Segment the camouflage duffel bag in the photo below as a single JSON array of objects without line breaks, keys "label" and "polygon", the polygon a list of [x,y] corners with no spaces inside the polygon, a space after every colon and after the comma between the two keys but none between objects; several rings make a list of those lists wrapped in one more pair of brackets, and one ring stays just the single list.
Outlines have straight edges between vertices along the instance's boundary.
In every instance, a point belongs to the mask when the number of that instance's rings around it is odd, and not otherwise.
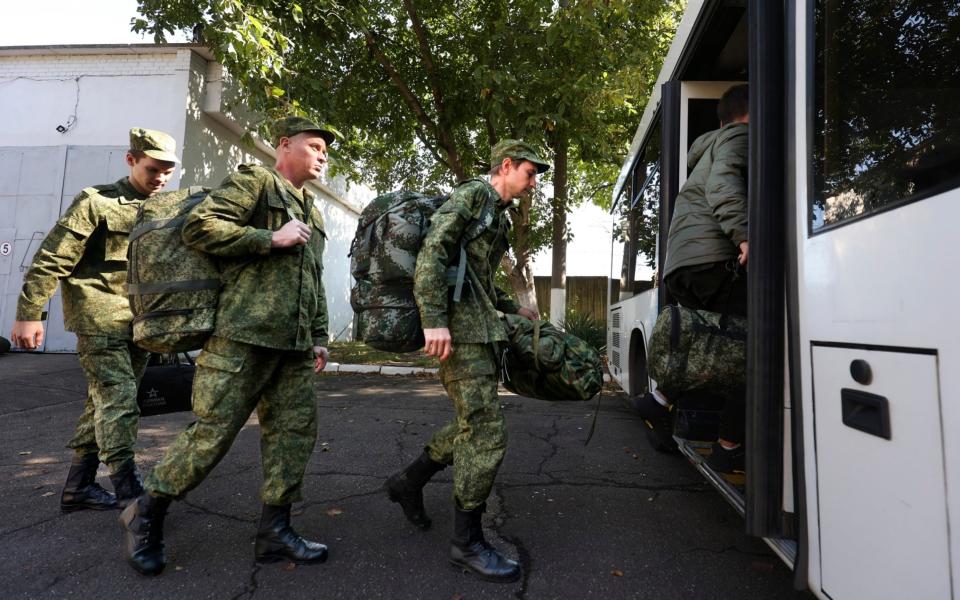
[{"label": "camouflage duffel bag", "polygon": [[691,390],[708,390],[724,394],[742,393],[746,377],[746,346],[747,322],[745,318],[702,310],[698,311],[675,305],[669,305],[659,314],[650,340],[647,364],[648,373],[667,397],[676,397]]},{"label": "camouflage duffel bag", "polygon": [[500,356],[500,368],[504,387],[516,394],[544,400],[557,401],[587,401],[602,389],[603,375],[602,365],[598,352],[583,340],[558,329],[547,321],[532,321],[518,315],[507,314],[502,317],[507,330],[508,342]]}]

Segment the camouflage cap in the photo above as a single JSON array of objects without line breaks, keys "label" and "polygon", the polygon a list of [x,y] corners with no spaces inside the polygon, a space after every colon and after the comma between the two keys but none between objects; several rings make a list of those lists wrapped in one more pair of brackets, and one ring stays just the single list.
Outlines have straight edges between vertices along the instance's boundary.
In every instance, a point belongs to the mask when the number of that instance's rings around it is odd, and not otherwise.
[{"label": "camouflage cap", "polygon": [[131,129],[129,133],[131,150],[143,152],[147,156],[157,160],[176,163],[180,162],[176,155],[176,142],[172,136],[160,131],[137,127]]},{"label": "camouflage cap", "polygon": [[271,130],[274,146],[276,146],[281,138],[285,137],[289,138],[300,133],[307,132],[316,132],[324,139],[328,146],[334,142],[335,138],[335,134],[327,128],[318,125],[309,119],[298,116],[290,116],[274,121],[271,125]]},{"label": "camouflage cap", "polygon": [[503,139],[494,146],[491,151],[491,166],[500,165],[505,158],[528,160],[536,165],[538,173],[543,173],[550,168],[550,163],[539,157],[534,147],[522,140],[512,139]]}]

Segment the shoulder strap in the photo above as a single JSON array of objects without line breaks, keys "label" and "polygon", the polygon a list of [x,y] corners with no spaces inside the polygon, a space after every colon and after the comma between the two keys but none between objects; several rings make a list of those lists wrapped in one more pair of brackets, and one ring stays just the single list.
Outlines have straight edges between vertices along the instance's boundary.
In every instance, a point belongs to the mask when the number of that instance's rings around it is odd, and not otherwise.
[{"label": "shoulder strap", "polygon": [[[288,193],[284,184],[280,179],[280,176],[274,171],[270,169],[270,172],[273,177],[276,188],[279,195],[290,220],[296,220],[296,216],[292,212],[288,198]],[[305,221],[309,226],[310,214],[306,207],[306,202],[304,202],[304,217]]]}]

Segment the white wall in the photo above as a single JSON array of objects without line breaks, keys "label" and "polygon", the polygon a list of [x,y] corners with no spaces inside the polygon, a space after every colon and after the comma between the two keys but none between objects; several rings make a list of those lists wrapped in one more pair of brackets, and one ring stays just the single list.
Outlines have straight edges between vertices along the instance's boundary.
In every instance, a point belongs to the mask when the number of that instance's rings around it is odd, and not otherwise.
[{"label": "white wall", "polygon": [[[189,48],[122,47],[99,50],[60,48],[0,49],[0,149],[0,235],[14,244],[13,254],[0,259],[0,335],[8,336],[21,278],[19,262],[29,261],[38,243],[30,243],[36,229],[46,233],[77,191],[87,186],[113,181],[115,172],[124,173],[123,153],[112,150],[127,146],[129,128],[140,126],[165,131],[176,139],[183,164],[172,179],[168,189],[199,184],[215,186],[241,162],[273,163],[272,151],[268,146],[250,147],[240,141],[245,128],[221,106],[212,112],[208,96],[211,74],[222,80],[219,66]],[[355,230],[359,209],[356,201],[346,200],[324,185],[312,186],[325,221],[328,238],[324,276],[332,334],[348,340],[352,334],[353,313],[349,305],[349,244]],[[47,183],[58,188],[40,196],[30,192],[34,172],[58,172],[57,177],[44,177]],[[87,156],[102,168],[71,169],[69,156]],[[72,337],[65,335],[50,350],[73,350]],[[49,308],[52,321],[62,317],[58,294]],[[44,164],[23,170],[33,155],[43,157]],[[58,125],[69,126],[73,115],[75,121],[64,134],[56,131]],[[62,329],[62,323],[50,323],[47,330]],[[34,217],[38,214],[48,215],[39,221]]]},{"label": "white wall", "polygon": [[[185,117],[184,111],[185,81],[191,50],[183,49],[177,52],[160,53],[58,55],[0,55],[0,146],[76,146],[123,145],[127,143],[129,129],[138,126],[165,131],[182,141]],[[77,120],[65,134],[55,131],[58,125],[67,125],[72,115]]]}]

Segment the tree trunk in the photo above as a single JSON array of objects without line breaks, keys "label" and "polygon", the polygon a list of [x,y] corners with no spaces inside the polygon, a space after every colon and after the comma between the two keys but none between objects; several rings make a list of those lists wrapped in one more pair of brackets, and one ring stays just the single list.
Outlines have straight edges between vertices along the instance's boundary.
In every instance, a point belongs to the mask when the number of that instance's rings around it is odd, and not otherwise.
[{"label": "tree trunk", "polygon": [[528,308],[539,313],[538,305],[532,270],[528,261],[524,264],[515,263],[509,254],[505,254],[501,261],[501,265],[507,275],[514,293],[516,294],[517,300],[521,306]]},{"label": "tree trunk", "polygon": [[553,213],[551,290],[550,303],[550,321],[557,326],[564,320],[566,311],[566,253],[568,188],[567,184],[568,168],[568,141],[565,136],[559,135],[554,150],[553,180],[554,196],[552,202]]},{"label": "tree trunk", "polygon": [[519,210],[511,212],[513,227],[513,252],[516,260],[508,254],[504,255],[501,261],[501,265],[509,280],[513,291],[520,305],[531,309],[539,313],[538,304],[530,260],[531,253],[529,240],[530,220],[530,213],[533,202],[533,195],[528,195],[520,199]]}]

